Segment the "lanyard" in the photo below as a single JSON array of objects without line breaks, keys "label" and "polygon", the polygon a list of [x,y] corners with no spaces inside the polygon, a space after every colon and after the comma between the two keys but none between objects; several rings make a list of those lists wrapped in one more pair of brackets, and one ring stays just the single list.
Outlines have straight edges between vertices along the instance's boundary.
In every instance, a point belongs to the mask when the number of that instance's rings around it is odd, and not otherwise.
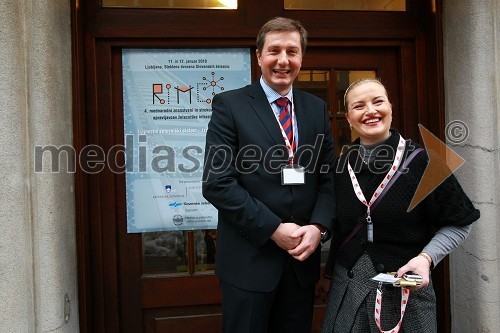
[{"label": "lanyard", "polygon": [[371,213],[370,208],[380,195],[385,189],[387,184],[392,178],[398,169],[405,149],[405,141],[400,134],[399,142],[393,163],[390,169],[384,178],[375,191],[368,203],[365,198],[353,169],[348,160],[348,170],[353,187],[355,193],[358,198],[367,208],[366,218],[367,222],[367,229],[368,235],[367,239],[371,244],[373,241],[373,224],[370,213]]},{"label": "lanyard", "polygon": [[381,287],[380,284],[378,289],[377,287],[377,294],[376,298],[374,315],[376,324],[380,332],[385,333],[398,333],[401,327],[403,318],[410,294],[409,290],[405,288],[401,288],[401,312],[400,319],[398,323],[395,327],[391,329],[386,331],[382,330],[381,325],[381,317],[382,295]]},{"label": "lanyard", "polygon": [[[288,153],[288,157],[290,165],[291,167],[293,164],[294,154],[294,150],[283,128],[279,119],[279,112],[277,116],[275,113],[275,117],[277,121],[284,139],[285,143]],[[295,137],[295,127],[294,108],[293,104],[290,100],[291,107],[291,111],[290,114],[291,118],[292,134],[292,142],[296,142]]]}]

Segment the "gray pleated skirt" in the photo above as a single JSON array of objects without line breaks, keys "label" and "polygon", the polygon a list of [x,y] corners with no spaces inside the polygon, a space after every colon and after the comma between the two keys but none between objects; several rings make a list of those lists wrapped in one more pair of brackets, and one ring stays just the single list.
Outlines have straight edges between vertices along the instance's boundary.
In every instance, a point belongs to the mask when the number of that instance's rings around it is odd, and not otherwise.
[{"label": "gray pleated skirt", "polygon": [[[322,333],[366,332],[379,333],[374,316],[374,307],[378,283],[371,280],[377,274],[368,255],[364,253],[350,272],[340,264],[336,264],[331,282],[328,302],[322,329]],[[403,320],[401,332],[410,333],[432,333],[437,331],[436,314],[436,300],[432,282],[427,287],[411,292]],[[390,286],[383,286],[381,321],[383,330],[388,330],[394,328],[400,320],[401,289]]]}]

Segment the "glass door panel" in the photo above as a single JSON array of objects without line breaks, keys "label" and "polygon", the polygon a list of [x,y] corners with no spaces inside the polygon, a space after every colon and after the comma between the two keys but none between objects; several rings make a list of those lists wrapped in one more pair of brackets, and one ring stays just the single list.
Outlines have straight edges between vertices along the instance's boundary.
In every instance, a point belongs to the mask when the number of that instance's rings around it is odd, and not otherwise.
[{"label": "glass door panel", "polygon": [[[345,117],[346,110],[344,104],[344,94],[350,84],[355,81],[365,78],[376,78],[376,70],[337,70],[333,68],[328,69],[302,69],[294,83],[294,87],[308,92],[324,100],[327,104],[327,109],[332,122],[332,129],[335,141],[335,151],[338,157],[344,146],[349,144],[357,138],[356,134],[351,132],[347,121]],[[335,78],[333,81],[329,78]]]},{"label": "glass door panel", "polygon": [[215,268],[215,254],[216,248],[217,230],[213,229],[203,230],[195,231],[195,251],[196,255],[195,272],[206,271],[213,271]]},{"label": "glass door panel", "polygon": [[143,257],[142,265],[144,274],[168,274],[177,275],[182,272],[185,275],[193,275],[197,272],[208,271],[212,271],[215,267],[215,256],[216,230],[208,230],[180,231],[166,231],[145,233],[142,235]]},{"label": "glass door panel", "polygon": [[142,237],[143,247],[143,273],[148,274],[157,274],[176,273],[187,272],[188,262],[188,258],[187,233],[180,231],[166,231],[162,232],[154,232],[144,233]]},{"label": "glass door panel", "polygon": [[284,0],[284,7],[288,10],[338,10],[361,11],[406,11],[406,0]]},{"label": "glass door panel", "polygon": [[237,9],[238,5],[237,0],[171,0],[167,1],[161,0],[140,0],[142,1],[134,0],[102,0],[102,6],[105,7],[134,8],[159,8],[182,9]]},{"label": "glass door panel", "polygon": [[330,91],[330,69],[323,70],[319,69],[305,69],[300,71],[294,83],[294,87],[308,92],[326,101],[327,105],[327,109],[331,114],[331,106],[330,99],[327,97],[331,94]]}]

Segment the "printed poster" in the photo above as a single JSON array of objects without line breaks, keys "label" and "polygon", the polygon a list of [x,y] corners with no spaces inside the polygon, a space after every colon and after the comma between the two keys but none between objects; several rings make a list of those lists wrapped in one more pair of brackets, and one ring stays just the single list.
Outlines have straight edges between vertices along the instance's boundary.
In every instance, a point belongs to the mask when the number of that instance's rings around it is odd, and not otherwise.
[{"label": "printed poster", "polygon": [[249,85],[251,78],[250,49],[231,48],[230,49],[126,49],[122,50],[123,76],[124,129],[126,152],[126,179],[127,229],[129,233],[137,233],[157,231],[212,229],[217,227],[217,210],[202,197],[201,183],[207,126],[211,116],[211,103],[215,94]]}]

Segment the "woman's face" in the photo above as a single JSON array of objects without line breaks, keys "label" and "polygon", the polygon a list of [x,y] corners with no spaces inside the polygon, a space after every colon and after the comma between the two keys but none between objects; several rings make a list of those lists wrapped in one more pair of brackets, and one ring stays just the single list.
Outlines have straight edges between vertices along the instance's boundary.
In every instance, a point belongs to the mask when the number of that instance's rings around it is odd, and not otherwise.
[{"label": "woman's face", "polygon": [[381,142],[387,139],[391,133],[389,132],[392,120],[392,106],[389,102],[385,88],[380,83],[369,81],[360,84],[351,89],[348,93],[346,97],[348,111],[346,115],[347,120],[360,137],[361,143],[369,145]]}]

